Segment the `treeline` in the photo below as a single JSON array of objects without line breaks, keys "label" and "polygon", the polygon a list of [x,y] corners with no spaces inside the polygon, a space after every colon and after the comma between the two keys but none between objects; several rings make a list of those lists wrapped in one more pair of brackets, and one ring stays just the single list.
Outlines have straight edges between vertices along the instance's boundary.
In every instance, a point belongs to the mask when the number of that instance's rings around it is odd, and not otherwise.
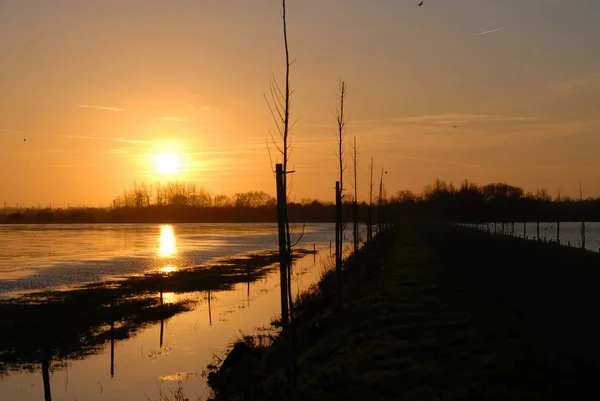
[{"label": "treeline", "polygon": [[[55,209],[46,208],[10,209],[0,210],[0,223],[125,223],[232,222],[277,222],[276,201],[271,195],[260,191],[237,193],[232,196],[211,194],[206,190],[193,184],[181,182],[171,182],[163,184],[147,185],[135,185],[113,200],[111,208],[82,207]],[[393,220],[412,219],[465,222],[578,221],[600,221],[600,198],[574,199],[556,194],[553,198],[545,189],[538,190],[534,193],[527,193],[521,188],[503,183],[494,183],[482,186],[466,181],[457,187],[452,183],[436,180],[434,184],[427,185],[420,194],[404,190],[387,197],[384,189],[381,199],[375,198],[372,211],[374,225],[379,220]],[[335,222],[335,207],[334,203],[308,199],[297,202],[290,202],[288,206],[291,220],[299,222]],[[352,197],[344,196],[344,221],[352,221]],[[358,217],[360,222],[366,222],[369,205],[363,202],[358,205]]]},{"label": "treeline", "polygon": [[251,191],[243,193],[237,193],[232,196],[222,195],[213,195],[205,189],[197,186],[197,184],[180,181],[172,181],[172,182],[149,184],[134,184],[132,188],[124,190],[122,195],[115,198],[112,202],[112,208],[138,208],[154,206],[164,206],[168,205],[191,206],[200,208],[239,207],[248,208],[271,207],[276,206],[276,199],[267,193],[260,191]]},{"label": "treeline", "polygon": [[[214,195],[192,183],[180,182],[169,182],[162,184],[135,184],[131,189],[127,189],[113,200],[111,207],[105,208],[83,207],[53,209],[49,208],[24,208],[0,211],[0,223],[42,223],[46,224],[59,223],[181,223],[185,222],[208,223],[231,223],[277,222],[276,199],[263,191],[253,191],[237,193],[232,196],[222,195]],[[335,222],[335,204],[313,200],[304,200],[300,202],[291,202],[288,207],[291,219],[300,222]],[[366,216],[367,205],[361,205],[361,215]],[[350,221],[351,206],[346,207]]]},{"label": "treeline", "polygon": [[[141,207],[97,208],[84,207],[64,209],[22,209],[18,211],[6,213],[0,212],[0,223],[9,224],[49,224],[72,223],[234,223],[277,222],[277,211],[274,205],[252,206],[199,206],[180,204],[168,204],[166,205],[153,205]],[[288,208],[292,222],[335,222],[335,206],[330,203],[324,203],[317,201],[302,203],[289,203]],[[366,205],[361,206],[361,215],[366,215]],[[346,207],[348,214],[347,219],[350,220],[351,206]]]},{"label": "treeline", "polygon": [[454,184],[437,179],[434,184],[426,186],[420,195],[409,191],[400,191],[393,195],[389,201],[394,218],[404,218],[427,219],[456,222],[482,222],[565,221],[600,221],[600,198],[592,198],[576,199],[558,194],[553,198],[546,189],[540,189],[535,192],[525,192],[522,188],[504,183],[493,183],[481,186],[466,180],[457,188]]}]

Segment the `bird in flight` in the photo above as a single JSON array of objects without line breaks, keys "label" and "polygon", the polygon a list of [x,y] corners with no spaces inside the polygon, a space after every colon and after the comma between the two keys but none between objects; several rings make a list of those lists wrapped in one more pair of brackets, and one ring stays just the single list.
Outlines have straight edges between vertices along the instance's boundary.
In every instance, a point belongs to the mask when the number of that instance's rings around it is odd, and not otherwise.
[{"label": "bird in flight", "polygon": [[418,3],[418,6],[421,7],[424,3],[424,1],[420,1],[422,2]]},{"label": "bird in flight", "polygon": [[23,139],[24,143],[26,140],[27,139]]},{"label": "bird in flight", "polygon": [[454,128],[452,129],[455,129],[459,127],[456,125],[452,127]]}]

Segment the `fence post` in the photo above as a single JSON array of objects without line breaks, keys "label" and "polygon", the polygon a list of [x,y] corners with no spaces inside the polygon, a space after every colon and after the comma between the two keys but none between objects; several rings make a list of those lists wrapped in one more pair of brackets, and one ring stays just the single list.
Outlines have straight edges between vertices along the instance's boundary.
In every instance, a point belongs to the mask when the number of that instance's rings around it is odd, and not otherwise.
[{"label": "fence post", "polygon": [[342,239],[341,237],[342,219],[341,188],[339,180],[336,183],[336,256],[335,254],[336,260],[335,261],[336,266],[337,286],[338,294],[339,298],[340,306],[342,305],[342,288],[341,281],[342,265],[341,267],[342,259],[342,249],[341,245]]},{"label": "fence post", "polygon": [[286,249],[285,220],[285,206],[286,198],[285,189],[283,183],[283,173],[284,175],[282,164],[276,164],[277,198],[278,222],[278,237],[279,245],[280,267],[281,306],[282,320],[282,332],[287,334],[288,322],[288,317],[287,276],[287,265],[288,257]]},{"label": "fence post", "polygon": [[358,218],[358,204],[356,198],[353,203],[353,229],[354,251],[355,255],[358,251],[358,243],[359,239],[358,224],[359,219]]}]

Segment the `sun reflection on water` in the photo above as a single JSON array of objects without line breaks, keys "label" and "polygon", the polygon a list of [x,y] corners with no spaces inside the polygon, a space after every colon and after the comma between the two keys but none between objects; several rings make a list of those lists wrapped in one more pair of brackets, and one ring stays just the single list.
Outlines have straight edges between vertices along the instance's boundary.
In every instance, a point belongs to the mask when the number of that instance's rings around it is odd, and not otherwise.
[{"label": "sun reflection on water", "polygon": [[177,253],[175,237],[173,227],[170,225],[161,225],[160,228],[161,230],[159,240],[159,244],[158,255],[161,257],[167,257],[175,255]]},{"label": "sun reflection on water", "polygon": [[165,292],[167,293],[162,293],[162,303],[165,304],[171,304],[175,303],[176,299],[175,298],[175,293],[171,292]]},{"label": "sun reflection on water", "polygon": [[162,268],[158,270],[163,273],[170,273],[178,270],[177,267],[176,267],[172,265],[167,265],[169,266],[162,267]]}]

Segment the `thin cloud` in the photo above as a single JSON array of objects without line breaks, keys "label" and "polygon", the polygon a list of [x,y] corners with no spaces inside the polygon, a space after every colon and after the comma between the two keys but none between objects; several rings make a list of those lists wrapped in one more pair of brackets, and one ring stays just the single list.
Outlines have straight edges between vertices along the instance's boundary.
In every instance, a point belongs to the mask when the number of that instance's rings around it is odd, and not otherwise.
[{"label": "thin cloud", "polygon": [[125,110],[121,108],[103,106],[91,105],[87,105],[83,104],[81,105],[77,105],[77,107],[82,108],[87,108],[99,110],[111,111],[116,112],[121,112]]},{"label": "thin cloud", "polygon": [[453,161],[434,158],[430,158],[418,157],[405,155],[403,156],[399,156],[399,158],[404,159],[417,161],[421,161],[429,163],[434,163],[461,167],[474,168],[484,168],[484,166],[479,164],[474,164],[458,162]]},{"label": "thin cloud", "polygon": [[98,166],[98,164],[95,164],[86,163],[82,164],[55,164],[43,165],[39,165],[39,166],[55,168],[61,168],[66,167],[70,168],[77,167],[91,167]]},{"label": "thin cloud", "polygon": [[182,117],[161,117],[160,120],[166,121],[179,122],[186,123],[192,121],[188,118]]},{"label": "thin cloud", "polygon": [[4,129],[0,129],[0,132],[11,133],[22,133],[21,131],[13,130]]},{"label": "thin cloud", "polygon": [[451,123],[465,123],[488,122],[504,123],[519,122],[529,122],[538,121],[539,117],[533,117],[493,114],[456,113],[443,113],[439,114],[414,116],[394,120],[395,122],[408,123],[429,123],[445,125]]},{"label": "thin cloud", "polygon": [[500,31],[501,31],[505,28],[498,28],[490,30],[489,30],[473,34],[473,36],[480,36],[489,34],[494,33]]},{"label": "thin cloud", "polygon": [[146,144],[151,143],[150,141],[140,140],[136,140],[123,138],[107,137],[88,136],[80,135],[54,135],[60,137],[79,139],[94,140],[112,140],[123,143],[129,143]]}]

